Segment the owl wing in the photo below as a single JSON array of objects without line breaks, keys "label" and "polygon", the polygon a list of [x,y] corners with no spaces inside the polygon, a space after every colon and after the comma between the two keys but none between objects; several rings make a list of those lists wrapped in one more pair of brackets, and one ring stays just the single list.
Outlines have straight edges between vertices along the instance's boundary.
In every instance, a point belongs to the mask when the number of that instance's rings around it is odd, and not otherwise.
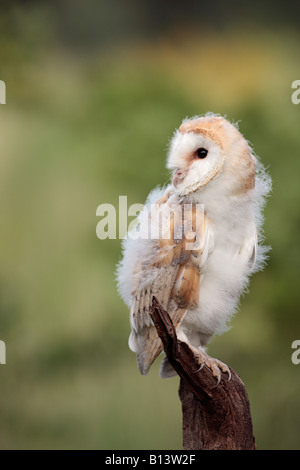
[{"label": "owl wing", "polygon": [[[178,204],[176,209],[169,211],[170,205],[170,194],[165,194],[157,203],[155,207],[163,207],[163,217],[168,214],[163,220],[163,232],[156,245],[155,254],[151,260],[143,260],[138,268],[137,286],[133,294],[130,312],[131,327],[132,331],[129,340],[129,346],[137,355],[138,368],[141,374],[146,375],[155,358],[161,353],[163,346],[151,319],[150,312],[153,295],[157,298],[158,302],[167,310],[173,322],[175,328],[179,325],[188,309],[196,308],[198,304],[200,283],[201,268],[205,262],[213,245],[213,240],[211,226],[208,219],[196,204]],[[145,285],[144,281],[150,269],[151,273],[151,281]],[[164,238],[167,226],[169,236]]]}]

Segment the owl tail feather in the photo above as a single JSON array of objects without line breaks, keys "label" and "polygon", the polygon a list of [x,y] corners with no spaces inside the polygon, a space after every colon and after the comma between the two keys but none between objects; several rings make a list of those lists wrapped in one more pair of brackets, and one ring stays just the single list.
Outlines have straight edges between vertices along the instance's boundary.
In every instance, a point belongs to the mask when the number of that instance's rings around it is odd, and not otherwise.
[{"label": "owl tail feather", "polygon": [[169,362],[166,356],[162,359],[162,360],[159,373],[160,378],[171,378],[177,375],[176,371],[174,369]]},{"label": "owl tail feather", "polygon": [[133,331],[131,332],[129,340],[129,346],[132,351],[136,352],[138,371],[143,375],[147,375],[148,372],[152,364],[158,355],[162,352],[163,348],[161,340],[158,336],[155,327],[145,328],[142,332],[136,333]]}]

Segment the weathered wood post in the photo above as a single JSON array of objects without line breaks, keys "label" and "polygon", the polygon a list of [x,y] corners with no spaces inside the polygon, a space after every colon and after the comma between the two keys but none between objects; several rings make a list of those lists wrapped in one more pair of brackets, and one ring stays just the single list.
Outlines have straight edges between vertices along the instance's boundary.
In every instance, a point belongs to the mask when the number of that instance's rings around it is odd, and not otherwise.
[{"label": "weathered wood post", "polygon": [[256,449],[248,397],[244,384],[235,372],[231,369],[231,378],[228,382],[226,375],[216,387],[216,380],[209,369],[205,366],[199,371],[195,362],[194,354],[187,344],[177,339],[177,335],[170,317],[154,297],[151,311],[151,315],[169,361],[180,377],[179,394],[182,406],[182,422],[183,444],[184,450],[252,450]]}]

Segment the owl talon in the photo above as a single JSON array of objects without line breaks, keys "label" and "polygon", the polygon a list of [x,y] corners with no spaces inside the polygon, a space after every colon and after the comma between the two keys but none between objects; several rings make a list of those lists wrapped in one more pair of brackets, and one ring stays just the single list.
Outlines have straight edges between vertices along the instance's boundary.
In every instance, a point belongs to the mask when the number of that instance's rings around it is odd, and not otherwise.
[{"label": "owl talon", "polygon": [[215,359],[217,362],[219,368],[223,373],[228,375],[227,381],[229,382],[231,379],[231,372],[228,366],[222,362],[216,359]]},{"label": "owl talon", "polygon": [[227,381],[230,381],[231,377],[231,373],[230,370],[227,365],[222,362],[218,359],[212,358],[209,356],[200,352],[197,352],[196,357],[197,362],[200,363],[200,367],[193,373],[200,372],[203,368],[205,366],[211,370],[213,376],[217,378],[217,383],[212,387],[214,388],[218,386],[222,378],[222,372],[229,375],[228,376]]},{"label": "owl talon", "polygon": [[200,372],[203,368],[205,366],[205,362],[206,361],[202,362],[199,368],[192,372],[195,373]]},{"label": "owl talon", "polygon": [[219,384],[221,380],[221,374],[219,374],[219,376],[217,377],[217,381],[216,384],[211,388],[216,388]]},{"label": "owl talon", "polygon": [[229,382],[231,379],[231,372],[228,367],[228,370],[226,372],[228,375],[227,381]]}]

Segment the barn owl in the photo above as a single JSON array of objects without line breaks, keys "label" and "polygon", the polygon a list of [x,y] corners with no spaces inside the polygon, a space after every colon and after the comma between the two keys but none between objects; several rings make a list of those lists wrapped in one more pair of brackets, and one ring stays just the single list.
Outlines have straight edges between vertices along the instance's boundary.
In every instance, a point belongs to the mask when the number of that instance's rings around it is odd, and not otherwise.
[{"label": "barn owl", "polygon": [[[117,268],[118,290],[130,309],[131,333],[129,339],[129,348],[136,353],[138,368],[141,374],[146,375],[152,363],[162,351],[163,347],[149,314],[153,295],[168,312],[173,322],[179,339],[186,342],[194,352],[200,370],[206,364],[219,383],[222,372],[229,372],[229,368],[219,360],[211,357],[205,352],[211,336],[224,332],[231,317],[237,309],[240,296],[244,292],[251,274],[261,269],[267,257],[268,247],[262,246],[262,213],[266,197],[271,189],[271,179],[236,126],[221,116],[209,113],[203,116],[184,120],[170,142],[166,167],[172,171],[172,181],[167,187],[157,188],[150,193],[143,211],[139,215],[139,223],[123,242],[123,257]],[[160,369],[160,377],[170,377],[177,374],[164,356]],[[145,225],[149,229],[146,236],[138,236]]]}]

